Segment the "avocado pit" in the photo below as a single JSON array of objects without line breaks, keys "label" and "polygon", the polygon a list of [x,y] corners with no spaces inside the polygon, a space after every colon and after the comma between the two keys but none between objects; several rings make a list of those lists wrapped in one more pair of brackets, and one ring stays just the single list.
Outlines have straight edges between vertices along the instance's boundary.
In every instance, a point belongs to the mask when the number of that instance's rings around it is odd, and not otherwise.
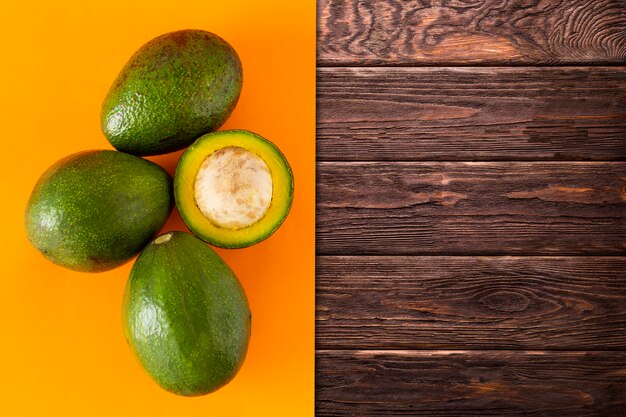
[{"label": "avocado pit", "polygon": [[271,204],[273,193],[273,184],[271,172],[264,160],[254,153],[246,149],[235,146],[229,146],[217,150],[209,155],[202,163],[195,177],[194,190],[195,201],[202,214],[213,223],[220,227],[230,229],[240,229],[248,227],[257,222],[265,216]]}]

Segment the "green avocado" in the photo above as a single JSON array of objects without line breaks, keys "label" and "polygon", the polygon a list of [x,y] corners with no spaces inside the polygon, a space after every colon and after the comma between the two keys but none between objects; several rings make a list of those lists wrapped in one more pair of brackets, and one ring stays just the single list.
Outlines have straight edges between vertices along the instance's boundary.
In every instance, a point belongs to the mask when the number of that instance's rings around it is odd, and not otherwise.
[{"label": "green avocado", "polygon": [[216,35],[202,30],[183,30],[162,35],[148,42],[132,56],[113,83],[103,104],[101,119],[101,127],[106,137],[117,150],[140,156],[169,153],[186,147],[202,134],[216,130],[226,121],[237,103],[241,91],[243,78],[241,62],[235,50],[225,41]]},{"label": "green avocado", "polygon": [[243,130],[230,130],[210,133],[201,137],[184,152],[179,161],[174,178],[174,189],[176,204],[182,218],[193,234],[212,245],[225,248],[240,248],[250,246],[269,237],[282,225],[290,210],[294,194],[294,180],[292,171],[285,157],[275,144],[257,134]]},{"label": "green avocado", "polygon": [[131,348],[148,374],[163,388],[178,395],[197,396],[212,392],[229,382],[239,370],[245,358],[250,336],[251,316],[245,292],[231,269],[207,244],[185,232],[171,232],[159,236],[144,249],[132,269],[126,287],[123,303],[123,321],[125,336]]},{"label": "green avocado", "polygon": [[138,157],[110,150],[99,150],[73,154],[55,163],[44,173],[35,186],[26,208],[25,223],[28,239],[45,257],[57,264],[74,270],[88,272],[99,272],[111,269],[127,261],[138,253],[163,226],[173,207],[171,176],[158,165]]}]

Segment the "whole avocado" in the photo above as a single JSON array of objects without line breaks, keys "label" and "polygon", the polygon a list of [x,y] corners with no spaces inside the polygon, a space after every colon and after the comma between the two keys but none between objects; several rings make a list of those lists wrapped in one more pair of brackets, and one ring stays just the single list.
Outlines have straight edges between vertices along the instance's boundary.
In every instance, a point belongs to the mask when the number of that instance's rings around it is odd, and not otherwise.
[{"label": "whole avocado", "polygon": [[150,41],[139,49],[129,60],[112,85],[103,104],[101,119],[102,130],[109,141],[118,150],[136,155],[156,155],[175,151],[186,147],[203,134],[217,129],[226,121],[237,103],[241,91],[243,79],[241,62],[235,50],[225,41],[216,35],[202,30],[183,30],[165,34]]},{"label": "whole avocado", "polygon": [[143,248],[165,223],[173,207],[171,176],[158,165],[138,157],[110,150],[80,152],[69,156],[55,163],[43,174],[35,186],[26,208],[25,223],[28,240],[50,261],[73,270],[88,272],[99,272],[111,269],[129,260]]},{"label": "whole avocado", "polygon": [[145,248],[133,266],[125,291],[123,303],[123,321],[125,336],[137,358],[151,377],[163,388],[178,395],[189,396],[199,396],[214,391],[229,382],[235,375],[244,361],[250,336],[251,315],[245,292],[231,269],[207,244],[187,233],[181,232],[171,232],[158,237]]}]

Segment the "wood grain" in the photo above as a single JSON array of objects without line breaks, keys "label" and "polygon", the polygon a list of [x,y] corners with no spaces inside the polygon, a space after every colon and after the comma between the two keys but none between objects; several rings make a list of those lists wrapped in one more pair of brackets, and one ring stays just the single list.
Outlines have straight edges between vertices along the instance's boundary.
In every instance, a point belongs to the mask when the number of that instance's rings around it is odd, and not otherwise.
[{"label": "wood grain", "polygon": [[626,163],[554,162],[495,163],[475,162],[462,163],[418,162],[408,163],[372,162],[350,163],[319,162],[317,177],[317,253],[321,255],[409,255],[432,254],[476,255],[518,254],[529,255],[624,254],[626,250]]},{"label": "wood grain", "polygon": [[365,161],[386,160],[475,160],[486,161],[511,160],[626,160],[626,67],[571,68],[318,68],[318,91],[317,154],[320,161],[345,160]]},{"label": "wood grain", "polygon": [[367,417],[390,416],[564,416],[622,417],[626,408],[626,352],[587,352],[433,351],[334,351],[317,352],[316,397],[316,416],[354,416]]},{"label": "wood grain", "polygon": [[317,258],[316,275],[316,346],[320,349],[431,349],[435,348],[452,349],[626,349],[626,257],[417,257],[322,256]]},{"label": "wood grain", "polygon": [[347,0],[318,0],[318,65],[459,65],[478,64],[497,65],[623,63],[626,59],[626,3],[621,0]]},{"label": "wood grain", "polygon": [[626,416],[626,179],[626,1],[620,0],[318,0],[318,66],[317,139],[317,170],[316,416]]}]

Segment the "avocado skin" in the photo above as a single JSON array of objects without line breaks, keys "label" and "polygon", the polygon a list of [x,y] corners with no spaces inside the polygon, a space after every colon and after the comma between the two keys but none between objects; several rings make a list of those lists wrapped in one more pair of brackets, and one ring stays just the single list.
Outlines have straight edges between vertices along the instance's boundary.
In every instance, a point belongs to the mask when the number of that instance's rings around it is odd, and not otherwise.
[{"label": "avocado skin", "polygon": [[184,30],[165,34],[150,41],[139,49],[129,60],[114,82],[103,104],[101,119],[102,130],[112,145],[120,151],[142,156],[169,153],[186,147],[202,134],[216,130],[226,121],[237,103],[241,91],[243,79],[241,62],[235,50],[225,41],[216,35],[202,30]]},{"label": "avocado skin", "polygon": [[173,207],[172,180],[168,173],[152,162],[130,155],[110,150],[98,150],[73,154],[55,163],[44,173],[35,186],[28,202],[25,217],[25,225],[28,239],[47,259],[69,269],[86,272],[101,272],[117,267],[139,253],[166,221]]},{"label": "avocado skin", "polygon": [[[251,315],[245,292],[231,269],[207,244],[187,233],[181,232],[171,232],[157,238],[144,249],[132,268],[124,296],[122,313],[125,336],[131,348],[148,374],[163,388],[178,395],[187,396],[199,396],[214,391],[229,382],[240,368],[245,358],[250,337]],[[172,236],[167,242],[157,243],[168,235]]]}]

